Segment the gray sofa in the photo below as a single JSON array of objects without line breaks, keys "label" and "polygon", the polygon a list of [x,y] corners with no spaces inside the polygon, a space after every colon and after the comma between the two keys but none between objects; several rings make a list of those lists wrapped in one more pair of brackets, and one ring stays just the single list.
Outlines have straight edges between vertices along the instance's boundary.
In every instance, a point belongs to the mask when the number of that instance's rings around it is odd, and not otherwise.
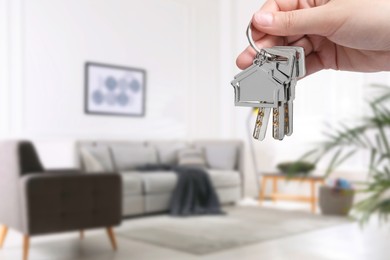
[{"label": "gray sofa", "polygon": [[110,141],[106,140],[96,141],[78,141],[76,146],[77,158],[81,168],[86,172],[118,172],[122,177],[122,204],[122,216],[133,216],[167,211],[171,197],[177,181],[177,175],[171,171],[162,171],[150,173],[137,171],[135,167],[144,165],[161,163],[166,164],[177,164],[178,154],[181,150],[191,147],[197,148],[203,152],[207,166],[207,171],[214,187],[222,204],[236,203],[241,197],[243,181],[243,145],[241,141],[230,140],[216,141],[195,141],[191,143],[182,141]]}]

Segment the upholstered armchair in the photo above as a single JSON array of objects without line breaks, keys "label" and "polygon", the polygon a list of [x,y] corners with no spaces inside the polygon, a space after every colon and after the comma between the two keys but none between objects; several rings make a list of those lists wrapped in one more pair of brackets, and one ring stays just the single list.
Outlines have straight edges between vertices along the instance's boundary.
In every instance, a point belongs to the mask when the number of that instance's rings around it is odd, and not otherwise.
[{"label": "upholstered armchair", "polygon": [[27,141],[6,141],[0,143],[0,222],[3,226],[0,230],[0,248],[2,247],[9,228],[19,231],[23,234],[23,260],[28,259],[29,241],[31,236],[69,231],[80,231],[83,238],[83,230],[101,227],[106,228],[112,247],[116,250],[116,242],[112,227],[121,224],[121,179],[119,175],[111,173],[86,174],[76,170],[64,170],[50,171],[43,168],[33,144]]}]

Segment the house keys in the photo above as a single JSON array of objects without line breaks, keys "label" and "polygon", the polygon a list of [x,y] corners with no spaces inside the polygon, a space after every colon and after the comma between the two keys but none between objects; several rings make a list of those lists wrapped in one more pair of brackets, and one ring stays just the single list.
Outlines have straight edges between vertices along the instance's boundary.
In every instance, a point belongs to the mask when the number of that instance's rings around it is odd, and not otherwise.
[{"label": "house keys", "polygon": [[272,131],[274,139],[283,140],[285,135],[291,136],[293,129],[293,101],[295,97],[295,88],[297,79],[305,75],[305,56],[303,47],[287,46],[277,46],[270,48],[258,49],[251,36],[251,24],[249,24],[247,31],[247,35],[250,45],[255,49],[257,53],[252,65],[240,73],[236,75],[231,83],[235,91],[235,106],[242,106],[257,107],[258,109],[253,135],[254,139],[263,140],[265,137],[270,115],[272,113]]}]

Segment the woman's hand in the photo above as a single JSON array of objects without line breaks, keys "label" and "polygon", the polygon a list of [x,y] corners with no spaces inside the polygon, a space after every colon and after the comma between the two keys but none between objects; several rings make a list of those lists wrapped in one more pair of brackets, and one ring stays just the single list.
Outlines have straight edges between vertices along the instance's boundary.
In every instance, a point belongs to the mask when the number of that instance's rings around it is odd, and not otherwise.
[{"label": "woman's hand", "polygon": [[[259,48],[285,45],[298,46],[305,48],[307,75],[325,69],[367,72],[385,71],[390,69],[390,1],[386,0],[269,0],[253,15],[252,22],[253,26],[252,33],[253,38]],[[256,52],[250,46],[237,57],[237,66],[243,70],[252,64]]]}]

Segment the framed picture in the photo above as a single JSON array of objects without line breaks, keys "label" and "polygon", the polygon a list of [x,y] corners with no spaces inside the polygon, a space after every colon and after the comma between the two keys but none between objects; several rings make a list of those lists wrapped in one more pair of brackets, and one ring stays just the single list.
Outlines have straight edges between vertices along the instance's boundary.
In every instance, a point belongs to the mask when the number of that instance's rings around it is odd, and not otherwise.
[{"label": "framed picture", "polygon": [[85,63],[85,113],[90,114],[106,115],[129,116],[145,116],[145,111],[146,75],[146,70],[133,68],[112,65],[90,62]]}]

